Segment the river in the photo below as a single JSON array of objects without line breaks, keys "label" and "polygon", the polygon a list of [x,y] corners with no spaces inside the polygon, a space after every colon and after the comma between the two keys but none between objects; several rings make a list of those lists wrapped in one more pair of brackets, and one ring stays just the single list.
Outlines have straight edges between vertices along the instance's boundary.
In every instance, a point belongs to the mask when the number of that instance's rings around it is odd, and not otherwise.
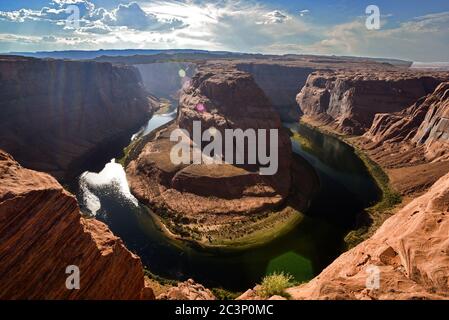
[{"label": "river", "polygon": [[[352,148],[335,138],[321,133],[299,124],[285,124],[294,132],[300,133],[302,144],[296,139],[292,139],[293,151],[303,157],[315,168],[320,180],[320,189],[307,212],[304,220],[289,233],[261,247],[240,251],[202,249],[168,239],[157,227],[145,208],[130,193],[123,167],[114,160],[104,165],[104,169],[99,173],[85,172],[76,181],[73,190],[76,194],[83,212],[105,222],[114,233],[122,238],[128,249],[139,255],[144,265],[153,273],[169,279],[184,280],[192,278],[208,287],[220,287],[233,291],[243,291],[252,287],[262,279],[264,275],[277,271],[289,272],[299,282],[307,281],[316,275],[340,254],[344,247],[343,237],[354,225],[357,214],[377,201],[380,193],[375,183],[368,173],[361,160],[357,157]],[[176,113],[161,115],[155,115],[139,133],[146,134],[161,126],[175,117]]]}]

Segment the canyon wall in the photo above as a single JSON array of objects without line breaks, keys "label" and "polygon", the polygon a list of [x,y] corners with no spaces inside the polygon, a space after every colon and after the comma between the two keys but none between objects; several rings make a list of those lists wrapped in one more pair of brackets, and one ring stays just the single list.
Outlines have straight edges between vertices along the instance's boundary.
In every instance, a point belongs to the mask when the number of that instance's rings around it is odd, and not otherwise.
[{"label": "canyon wall", "polygon": [[[145,287],[143,269],[140,259],[125,248],[121,240],[113,235],[104,224],[94,219],[86,219],[81,216],[76,199],[64,190],[54,178],[46,174],[22,168],[11,156],[0,150],[0,299],[150,299],[155,297],[150,287]],[[66,268],[71,265],[78,266],[80,271],[80,290],[68,290],[66,286]]]},{"label": "canyon wall", "polygon": [[345,139],[362,150],[385,170],[394,190],[405,196],[404,207],[387,219],[372,237],[342,255],[310,282],[287,290],[293,299],[449,299],[449,256],[447,250],[447,235],[449,231],[449,152],[448,111],[449,89],[447,73],[400,72],[396,71],[370,72],[366,70],[362,72],[317,72],[311,75],[297,99],[305,115],[304,121],[334,132],[358,136]]},{"label": "canyon wall", "polygon": [[54,60],[42,60],[29,58],[1,56],[0,61],[0,147],[10,153],[25,167],[50,173],[59,179],[65,178],[67,173],[82,162],[83,157],[94,151],[100,144],[117,139],[123,134],[137,130],[151,114],[154,102],[143,88],[139,74],[133,67],[117,66],[106,63]]},{"label": "canyon wall", "polygon": [[247,63],[241,63],[236,65],[237,69],[247,72],[252,75],[257,84],[265,93],[280,116],[282,121],[290,122],[294,122],[298,121],[301,115],[301,109],[299,108],[295,99],[296,95],[305,84],[308,77],[311,73],[317,70],[317,68],[302,66],[291,66],[279,64]]},{"label": "canyon wall", "polygon": [[430,105],[424,120],[419,127],[415,136],[412,141],[419,145],[425,146],[425,154],[428,159],[449,159],[449,82],[445,82],[438,87],[433,94],[428,97],[426,101]]},{"label": "canyon wall", "polygon": [[398,113],[382,113],[376,115],[372,126],[364,136],[368,141],[372,142],[372,147],[378,147],[384,144],[393,145],[397,144],[408,145],[415,147],[424,147],[423,154],[428,161],[441,160],[446,158],[449,154],[449,82],[444,82],[439,85],[433,93],[423,97],[410,107]]},{"label": "canyon wall", "polygon": [[156,62],[158,63],[140,64],[134,65],[139,71],[145,88],[158,98],[172,99],[177,100],[179,96],[183,83],[193,76],[196,72],[196,64],[184,62]]},{"label": "canyon wall", "polygon": [[287,290],[293,299],[406,299],[449,299],[449,257],[448,244],[449,224],[449,174],[446,174],[425,194],[414,200],[386,221],[372,237],[339,257],[319,275],[308,283]]},{"label": "canyon wall", "polygon": [[398,70],[392,71],[385,70],[381,72],[374,70],[365,70],[363,71],[350,71],[316,72],[310,75],[306,84],[297,97],[297,101],[305,115],[331,125],[339,132],[351,135],[359,135],[368,131],[372,124],[376,114],[381,113],[392,113],[401,111],[409,107],[420,98],[433,92],[441,82],[448,78],[448,74],[426,74],[407,72]]},{"label": "canyon wall", "polygon": [[449,106],[449,82],[444,82],[439,85],[434,92],[421,98],[407,109],[396,113],[385,113],[377,114],[370,129],[362,136],[354,140],[355,144],[362,149],[375,161],[382,166],[387,173],[394,188],[403,195],[408,195],[414,193],[421,193],[427,189],[441,177],[449,171],[449,128],[448,124]]}]

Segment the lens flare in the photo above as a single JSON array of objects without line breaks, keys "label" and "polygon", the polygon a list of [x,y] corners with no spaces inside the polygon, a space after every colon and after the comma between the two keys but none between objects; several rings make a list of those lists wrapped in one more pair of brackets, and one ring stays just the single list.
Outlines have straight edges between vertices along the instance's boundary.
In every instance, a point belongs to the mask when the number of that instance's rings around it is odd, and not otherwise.
[{"label": "lens flare", "polygon": [[186,76],[186,71],[184,69],[180,69],[178,73],[181,78],[185,78]]},{"label": "lens flare", "polygon": [[199,112],[205,112],[206,110],[206,106],[205,108],[204,104],[200,103],[198,105],[197,103],[196,110]]}]

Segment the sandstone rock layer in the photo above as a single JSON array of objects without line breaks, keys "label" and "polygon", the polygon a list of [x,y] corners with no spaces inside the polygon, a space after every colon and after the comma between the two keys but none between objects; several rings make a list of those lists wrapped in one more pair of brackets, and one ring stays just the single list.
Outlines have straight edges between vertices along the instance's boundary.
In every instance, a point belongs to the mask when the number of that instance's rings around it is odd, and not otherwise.
[{"label": "sandstone rock layer", "polygon": [[449,82],[443,82],[432,93],[419,99],[416,103],[404,110],[396,113],[382,113],[375,116],[373,124],[367,133],[355,142],[368,153],[370,157],[386,169],[396,189],[403,194],[415,193],[424,191],[449,171],[449,129],[448,125],[449,105]]},{"label": "sandstone rock layer", "polygon": [[297,101],[305,115],[319,119],[332,125],[339,131],[346,134],[357,135],[365,133],[371,126],[376,115],[380,113],[392,113],[401,111],[409,107],[420,98],[433,92],[438,85],[445,79],[449,79],[449,75],[442,73],[429,73],[407,72],[399,70],[390,70],[378,71],[374,70],[354,71],[348,71],[316,72],[310,75],[306,84],[297,97]]},{"label": "sandstone rock layer", "polygon": [[188,281],[178,283],[177,287],[172,287],[165,293],[160,294],[157,298],[159,300],[216,300],[216,299],[212,292],[208,289],[201,285],[196,283],[192,279],[186,280]]},{"label": "sandstone rock layer", "polygon": [[[143,269],[140,259],[125,248],[121,240],[112,234],[104,224],[94,219],[82,218],[75,198],[64,190],[55,179],[46,174],[24,169],[7,154],[0,150],[0,299],[127,299],[154,298],[151,288],[145,288]],[[66,268],[71,265],[78,266],[80,271],[80,290],[68,290],[66,286]]]},{"label": "sandstone rock layer", "polygon": [[[294,299],[449,299],[449,254],[448,250],[449,218],[449,173],[442,178],[426,193],[413,201],[385,222],[372,237],[339,257],[319,275],[309,283],[287,290]],[[380,281],[378,288],[372,274],[378,271]]]}]

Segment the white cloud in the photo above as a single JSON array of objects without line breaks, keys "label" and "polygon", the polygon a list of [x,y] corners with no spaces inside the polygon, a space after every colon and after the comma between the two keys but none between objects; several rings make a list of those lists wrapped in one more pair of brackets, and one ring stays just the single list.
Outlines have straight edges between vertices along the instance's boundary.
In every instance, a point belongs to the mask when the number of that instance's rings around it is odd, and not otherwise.
[{"label": "white cloud", "polygon": [[[0,48],[27,47],[31,50],[81,48],[187,48],[272,53],[307,53],[396,57],[421,61],[446,60],[449,49],[449,12],[442,12],[414,18],[393,27],[388,22],[392,15],[382,15],[382,26],[380,30],[367,30],[363,16],[345,23],[324,27],[306,8],[292,13],[278,8],[266,6],[255,1],[232,0],[208,1],[186,0],[127,1],[113,0],[106,9],[93,4],[98,0],[51,0],[48,5],[38,10],[24,9],[0,12],[0,22],[2,26],[10,24],[8,32],[16,28],[17,44],[13,43],[11,36],[1,39]],[[81,13],[80,28],[73,30],[65,30],[66,5],[77,4]]]},{"label": "white cloud", "polygon": [[387,28],[387,21],[383,21],[382,26],[380,30],[367,30],[364,19],[360,18],[351,22],[335,26],[330,30],[323,31],[323,39],[308,46],[298,46],[298,49],[313,52],[328,54],[335,54],[371,56],[397,57],[406,59],[430,61],[441,60],[449,51],[449,12],[443,12],[437,14],[422,16],[401,24],[393,28]]},{"label": "white cloud", "polygon": [[87,25],[89,26],[82,27],[77,31],[80,33],[86,33],[103,34],[107,34],[111,32],[112,30],[111,28],[106,25],[99,23],[95,23],[91,24]]},{"label": "white cloud", "polygon": [[37,43],[42,40],[40,37],[28,36],[20,36],[13,34],[0,33],[0,42],[18,42],[28,44]]},{"label": "white cloud", "polygon": [[302,10],[299,12],[299,14],[301,17],[308,15],[310,12],[310,10],[306,9]]},{"label": "white cloud", "polygon": [[35,11],[27,9],[19,9],[21,10],[13,11],[9,11],[3,12],[5,11],[0,11],[0,20],[2,20],[14,22],[23,22],[29,17],[34,14],[38,14],[38,11]]},{"label": "white cloud", "polygon": [[135,1],[127,5],[121,4],[111,12],[104,11],[102,21],[103,23],[110,26],[123,26],[137,30],[157,30],[162,31],[175,29],[185,27],[185,26],[182,20],[174,18],[166,19],[158,17],[157,15],[143,10]]},{"label": "white cloud", "polygon": [[264,16],[264,20],[261,22],[258,23],[265,24],[272,24],[283,23],[289,19],[289,17],[285,14],[278,10],[277,10],[266,13]]},{"label": "white cloud", "polygon": [[52,22],[63,26],[70,13],[66,12],[67,5],[77,5],[80,10],[80,23],[82,32],[107,33],[112,31],[111,27],[117,27],[117,31],[122,27],[137,30],[153,30],[163,32],[185,27],[186,26],[181,19],[170,17],[160,17],[153,13],[144,11],[135,1],[128,4],[119,4],[117,8],[109,11],[104,8],[96,8],[94,4],[87,0],[53,0],[54,7],[44,7],[40,10],[36,10],[22,9],[14,11],[4,12],[0,11],[0,20],[4,20],[12,22],[41,21]]},{"label": "white cloud", "polygon": [[53,36],[45,36],[41,38],[42,41],[47,42],[57,42],[57,38]]}]

